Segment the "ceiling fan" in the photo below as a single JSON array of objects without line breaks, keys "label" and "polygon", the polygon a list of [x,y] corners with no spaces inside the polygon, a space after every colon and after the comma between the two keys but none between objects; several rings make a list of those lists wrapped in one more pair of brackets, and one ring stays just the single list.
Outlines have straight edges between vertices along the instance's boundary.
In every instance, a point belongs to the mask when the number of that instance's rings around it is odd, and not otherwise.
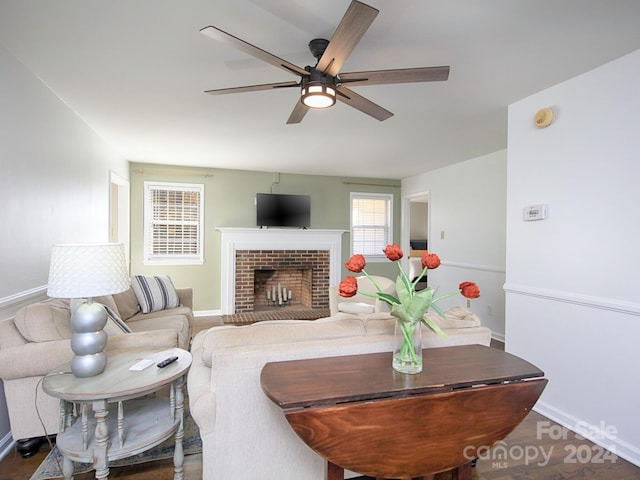
[{"label": "ceiling fan", "polygon": [[300,123],[310,108],[324,108],[332,106],[338,100],[380,121],[390,118],[394,114],[346,87],[348,86],[437,81],[447,81],[449,73],[449,66],[427,67],[356,72],[339,72],[343,65],[379,12],[377,9],[356,0],[352,1],[330,40],[318,38],[309,41],[309,49],[317,61],[315,66],[299,67],[214,26],[207,26],[199,31],[214,39],[226,42],[248,54],[299,77],[299,81],[291,81],[209,90],[205,92],[214,95],[296,87],[301,88],[301,94],[287,120],[287,124]]}]

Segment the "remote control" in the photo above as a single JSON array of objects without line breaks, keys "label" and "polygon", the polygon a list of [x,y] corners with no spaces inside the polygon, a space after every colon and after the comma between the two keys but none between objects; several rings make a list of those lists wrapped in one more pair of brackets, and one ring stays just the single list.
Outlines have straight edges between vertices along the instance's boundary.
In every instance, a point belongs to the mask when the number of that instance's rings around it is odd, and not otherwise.
[{"label": "remote control", "polygon": [[157,367],[162,368],[163,368],[179,359],[178,358],[178,356],[171,356],[173,357],[169,357],[163,360],[157,364]]}]

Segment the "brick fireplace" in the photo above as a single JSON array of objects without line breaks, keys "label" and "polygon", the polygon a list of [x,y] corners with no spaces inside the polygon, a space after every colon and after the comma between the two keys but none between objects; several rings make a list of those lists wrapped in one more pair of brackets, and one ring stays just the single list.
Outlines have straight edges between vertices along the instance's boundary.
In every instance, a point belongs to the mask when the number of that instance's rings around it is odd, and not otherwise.
[{"label": "brick fireplace", "polygon": [[221,244],[221,309],[223,314],[229,314],[274,308],[282,308],[267,302],[267,288],[281,286],[292,291],[291,307],[304,308],[328,308],[328,287],[340,281],[342,258],[341,250],[343,230],[319,230],[236,228],[219,228]]},{"label": "brick fireplace", "polygon": [[[237,313],[284,308],[293,308],[326,309],[329,305],[328,297],[330,254],[329,250],[236,250],[235,312]],[[284,300],[281,292],[284,288]]]}]

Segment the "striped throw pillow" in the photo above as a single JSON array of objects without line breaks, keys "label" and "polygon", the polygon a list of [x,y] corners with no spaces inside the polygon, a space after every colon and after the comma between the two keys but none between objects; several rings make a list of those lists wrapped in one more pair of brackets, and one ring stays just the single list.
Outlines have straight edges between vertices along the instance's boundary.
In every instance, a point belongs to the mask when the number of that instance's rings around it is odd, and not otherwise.
[{"label": "striped throw pillow", "polygon": [[161,310],[178,307],[180,303],[177,292],[171,280],[168,276],[152,276],[136,275],[132,277],[131,285],[138,301],[141,307],[142,313],[148,313]]}]

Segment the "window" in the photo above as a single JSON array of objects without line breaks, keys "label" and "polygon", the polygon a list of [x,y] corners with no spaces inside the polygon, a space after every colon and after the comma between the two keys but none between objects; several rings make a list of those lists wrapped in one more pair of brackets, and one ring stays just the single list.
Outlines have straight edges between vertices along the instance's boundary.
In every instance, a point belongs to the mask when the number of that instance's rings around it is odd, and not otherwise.
[{"label": "window", "polygon": [[204,184],[165,183],[161,182],[144,182],[145,201],[144,206],[144,260],[145,264],[203,264],[203,210]]},{"label": "window", "polygon": [[376,261],[386,259],[383,250],[389,244],[393,243],[392,213],[393,199],[393,194],[355,193],[351,192],[351,254],[361,253],[367,257],[367,261]]}]

